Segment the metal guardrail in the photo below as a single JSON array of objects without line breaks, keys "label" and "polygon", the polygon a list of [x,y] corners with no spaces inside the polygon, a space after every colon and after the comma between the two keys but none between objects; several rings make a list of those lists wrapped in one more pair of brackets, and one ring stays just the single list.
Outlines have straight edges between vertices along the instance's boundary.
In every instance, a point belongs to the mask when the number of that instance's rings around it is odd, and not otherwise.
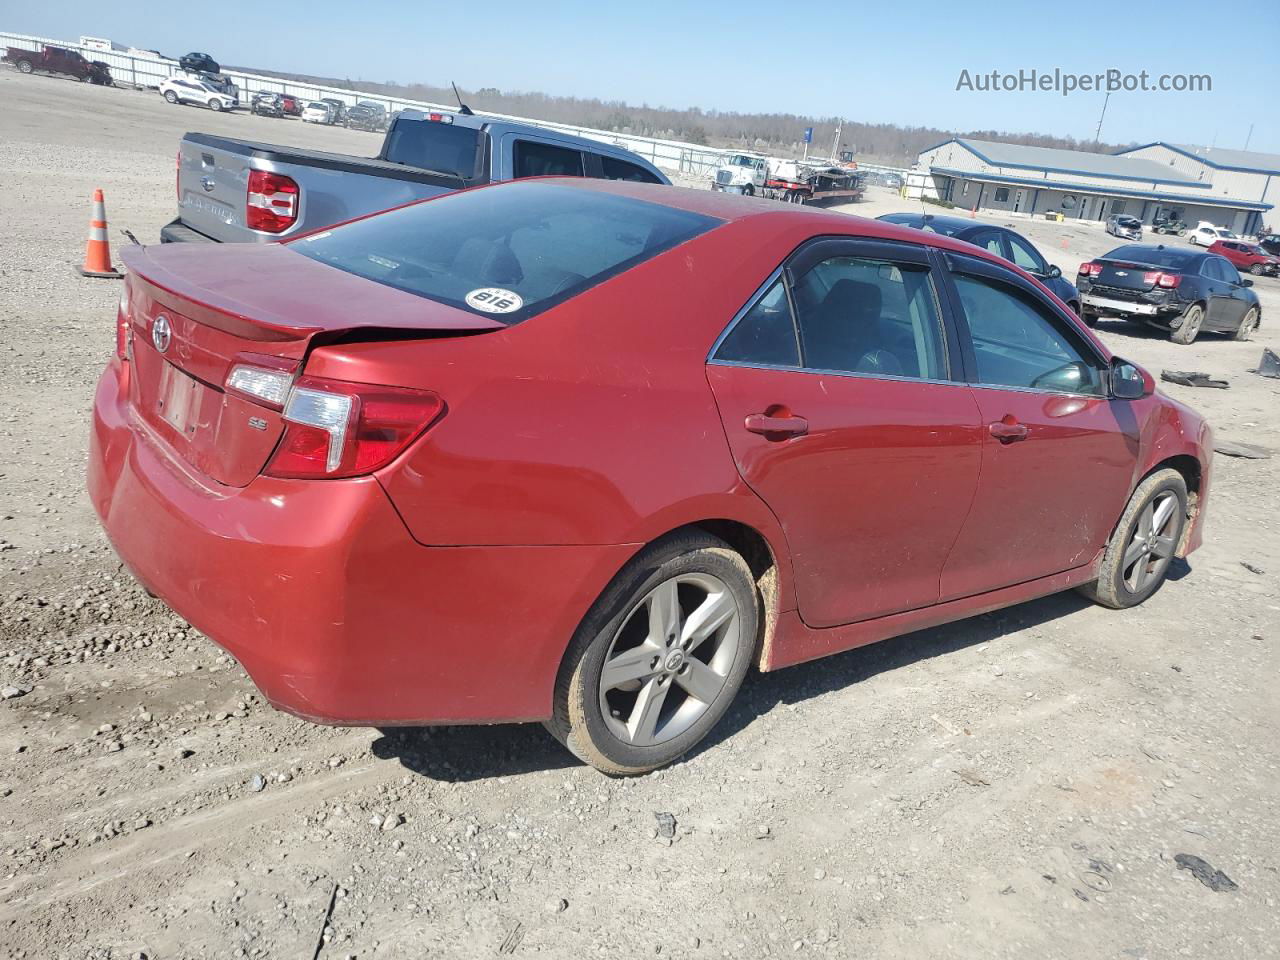
[{"label": "metal guardrail", "polygon": [[[693,176],[710,174],[726,152],[704,146],[534,119],[486,112],[486,116],[529,124],[620,146],[633,152],[659,167]],[[108,65],[117,84],[154,89],[169,77],[182,74],[177,61],[158,57],[145,57],[126,52],[101,50],[55,39],[0,32],[0,46],[10,46],[37,51],[45,44],[79,52],[89,60],[100,60]],[[336,98],[350,105],[362,100],[383,104],[389,113],[403,109],[454,112],[457,106],[403,99],[228,70],[222,72],[240,88],[242,102],[246,103],[253,93],[264,91],[286,94],[305,100]]]}]

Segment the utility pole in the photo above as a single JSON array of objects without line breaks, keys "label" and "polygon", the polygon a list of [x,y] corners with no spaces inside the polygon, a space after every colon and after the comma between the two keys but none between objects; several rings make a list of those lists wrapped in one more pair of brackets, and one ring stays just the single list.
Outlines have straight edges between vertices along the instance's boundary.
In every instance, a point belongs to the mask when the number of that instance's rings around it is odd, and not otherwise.
[{"label": "utility pole", "polygon": [[838,119],[832,150],[830,155],[833,163],[838,163],[839,159],[839,147],[841,136],[843,123],[842,119]]},{"label": "utility pole", "polygon": [[1251,123],[1247,137],[1244,146],[1243,150],[1248,150],[1249,145],[1254,127],[1254,123]]},{"label": "utility pole", "polygon": [[1095,146],[1100,148],[1100,134],[1108,103],[1109,103],[1110,92],[1107,92],[1106,95],[1095,133]]}]

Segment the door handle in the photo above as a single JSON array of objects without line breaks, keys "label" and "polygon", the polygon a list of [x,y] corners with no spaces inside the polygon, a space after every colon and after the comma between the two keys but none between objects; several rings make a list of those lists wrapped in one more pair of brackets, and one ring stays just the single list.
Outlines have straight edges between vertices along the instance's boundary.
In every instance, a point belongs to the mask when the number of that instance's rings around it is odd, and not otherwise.
[{"label": "door handle", "polygon": [[746,431],[767,436],[772,435],[798,436],[808,433],[808,421],[804,418],[792,415],[788,416],[771,416],[766,414],[759,413],[748,415],[745,419],[744,424]]},{"label": "door handle", "polygon": [[1003,444],[1007,444],[1026,439],[1029,434],[1029,429],[1026,425],[1019,423],[1013,415],[1008,414],[1001,420],[989,424],[989,432],[991,436],[997,439]]}]

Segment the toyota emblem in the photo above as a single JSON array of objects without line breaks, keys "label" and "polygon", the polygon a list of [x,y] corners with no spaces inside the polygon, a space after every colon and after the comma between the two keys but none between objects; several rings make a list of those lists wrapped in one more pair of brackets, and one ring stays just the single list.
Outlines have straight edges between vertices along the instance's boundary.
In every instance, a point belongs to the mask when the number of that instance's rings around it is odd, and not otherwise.
[{"label": "toyota emblem", "polygon": [[151,339],[158,352],[165,353],[170,345],[172,333],[169,320],[165,314],[159,314],[153,322],[151,329]]}]

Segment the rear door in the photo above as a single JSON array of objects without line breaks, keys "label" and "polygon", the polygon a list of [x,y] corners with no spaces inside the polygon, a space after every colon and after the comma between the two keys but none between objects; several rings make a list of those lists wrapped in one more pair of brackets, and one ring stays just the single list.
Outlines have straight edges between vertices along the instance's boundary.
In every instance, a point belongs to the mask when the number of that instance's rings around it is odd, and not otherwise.
[{"label": "rear door", "polygon": [[1070,320],[1028,282],[1005,267],[974,257],[946,254],[950,272],[948,288],[957,315],[964,362],[983,423],[981,478],[972,508],[941,575],[940,600],[948,601],[1051,575],[1091,562],[1110,534],[1130,491],[1139,436],[1126,402],[1108,399],[1104,374],[1107,363]]},{"label": "rear door", "polygon": [[978,480],[980,441],[978,410],[968,386],[952,379],[954,353],[928,249],[916,244],[822,239],[803,248],[767,282],[733,322],[712,352],[707,372],[740,474],[771,508],[784,529],[793,561],[800,614],[812,626],[839,625],[936,603],[942,566],[967,514]]}]

